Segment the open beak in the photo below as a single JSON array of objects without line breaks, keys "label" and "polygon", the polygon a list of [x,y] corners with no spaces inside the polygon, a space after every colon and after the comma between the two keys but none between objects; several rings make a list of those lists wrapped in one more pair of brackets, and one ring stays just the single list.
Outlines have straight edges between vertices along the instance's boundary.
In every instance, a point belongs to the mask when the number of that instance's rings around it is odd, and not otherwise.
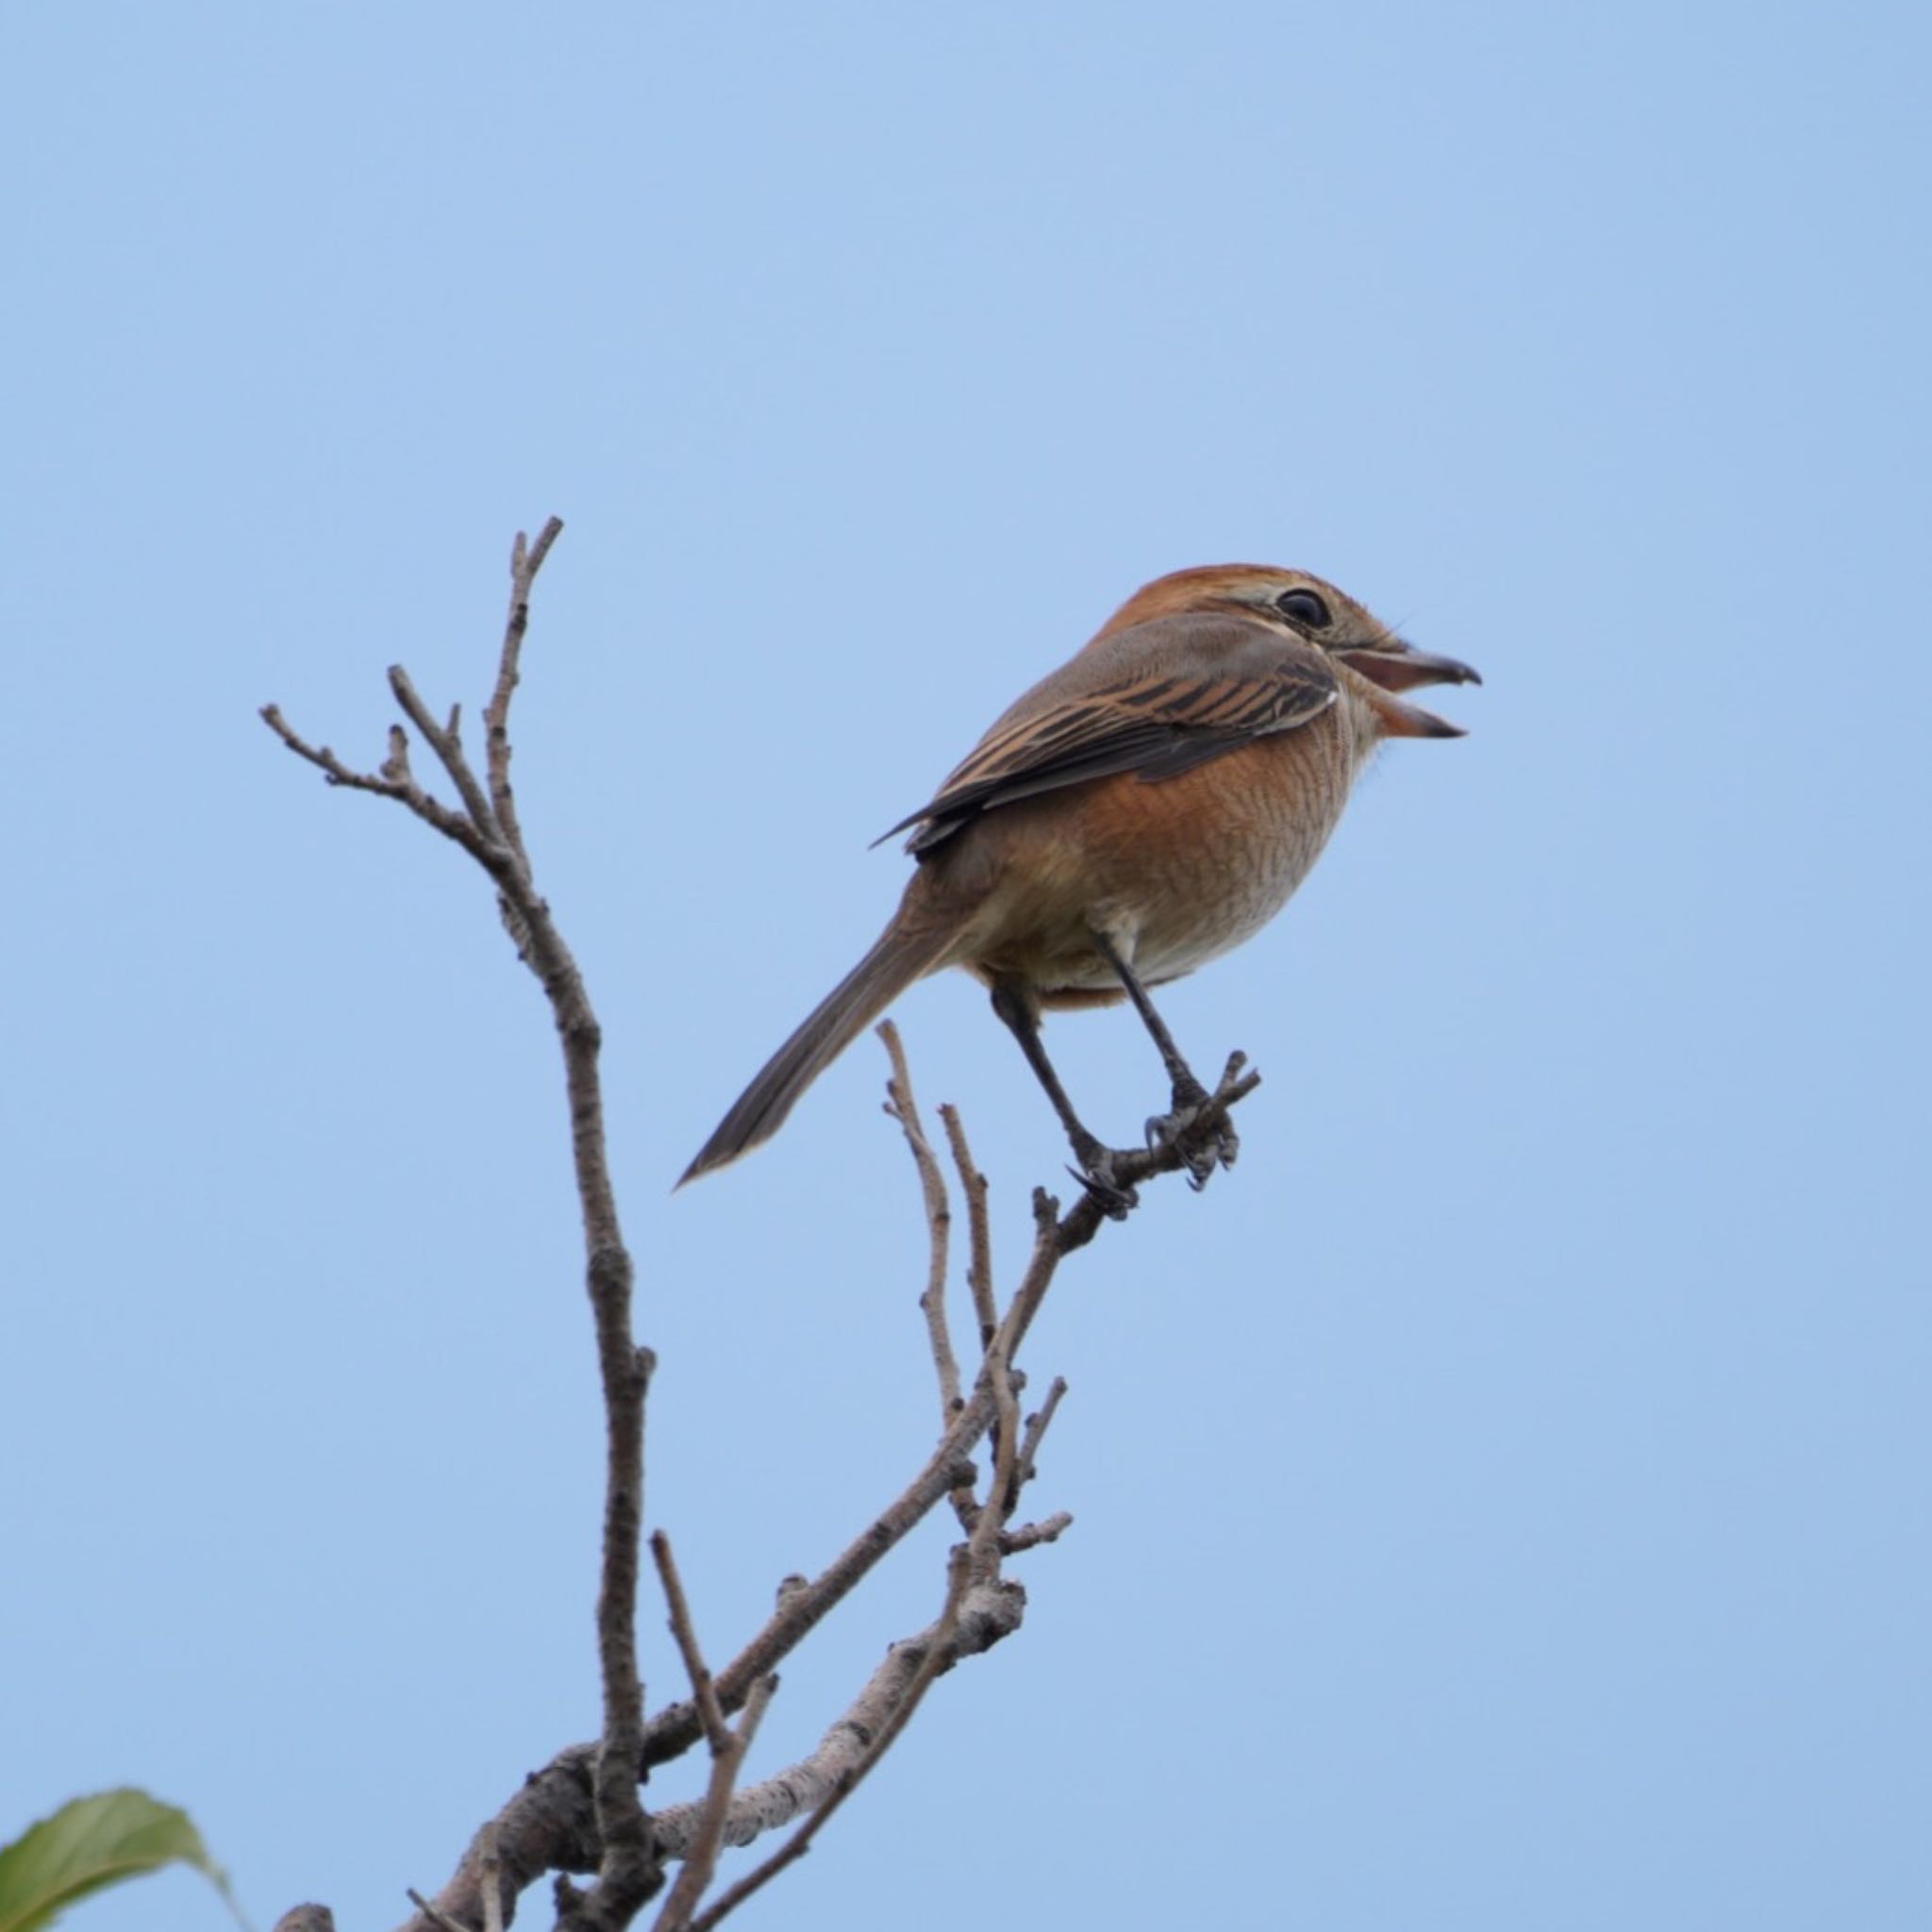
[{"label": "open beak", "polygon": [[1481,684],[1477,671],[1456,659],[1419,651],[1392,634],[1371,645],[1335,650],[1332,655],[1377,689],[1369,694],[1388,735],[1440,738],[1464,736],[1464,729],[1392,694],[1430,684]]}]

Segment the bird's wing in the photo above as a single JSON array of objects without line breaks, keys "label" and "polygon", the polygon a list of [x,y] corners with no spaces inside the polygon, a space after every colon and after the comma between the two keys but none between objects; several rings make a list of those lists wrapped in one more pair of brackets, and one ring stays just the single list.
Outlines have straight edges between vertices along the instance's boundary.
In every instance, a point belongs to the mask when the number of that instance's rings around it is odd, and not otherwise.
[{"label": "bird's wing", "polygon": [[1303,725],[1338,701],[1337,680],[1319,652],[1263,625],[1210,612],[1159,619],[1110,637],[1045,681],[1003,718],[927,803],[881,836],[917,825],[907,850],[927,852],[984,811],[1048,791],[1126,772],[1150,784],[1170,778],[1260,737]]}]

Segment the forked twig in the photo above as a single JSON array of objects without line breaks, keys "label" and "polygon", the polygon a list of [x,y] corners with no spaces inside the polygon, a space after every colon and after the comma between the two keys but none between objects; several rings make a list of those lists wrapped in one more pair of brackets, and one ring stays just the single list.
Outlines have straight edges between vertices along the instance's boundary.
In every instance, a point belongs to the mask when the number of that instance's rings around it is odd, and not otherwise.
[{"label": "forked twig", "polygon": [[961,1400],[959,1369],[951,1340],[945,1307],[945,1288],[949,1258],[951,1210],[942,1176],[924,1132],[913,1091],[901,1039],[896,1025],[888,1019],[874,1029],[887,1050],[891,1069],[885,1111],[900,1124],[916,1165],[929,1233],[928,1277],[919,1304],[924,1317],[939,1383],[942,1427],[957,1413]]},{"label": "forked twig", "polygon": [[661,1881],[636,1781],[645,1736],[634,1630],[643,1486],[642,1419],[653,1358],[632,1338],[633,1263],[623,1240],[606,1150],[598,1058],[602,1035],[575,961],[534,881],[508,789],[508,710],[527,626],[533,581],[563,525],[553,517],[531,544],[520,532],[512,546],[509,605],[487,720],[489,786],[478,780],[461,742],[458,708],[439,724],[400,664],[387,674],[394,699],[437,758],[462,806],[456,811],[422,788],[410,767],[407,734],[392,725],[385,763],[376,774],[355,773],[325,746],[311,746],[271,704],[260,714],[284,743],[340,785],[393,798],[475,857],[497,887],[520,949],[545,989],[562,1043],[586,1252],[586,1278],[593,1313],[607,1419],[606,1508],[596,1621],[606,1718],[593,1777],[600,1855],[597,1885],[577,1903],[577,1922],[589,1932],[623,1927]]},{"label": "forked twig", "polygon": [[669,1607],[671,1627],[685,1664],[711,1751],[711,1769],[707,1793],[679,1874],[656,1921],[657,1932],[684,1932],[713,1874],[737,1777],[777,1681],[769,1674],[754,1687],[736,1729],[726,1724],[702,1657],[693,1623],[668,1539],[661,1530],[654,1533],[650,1542]]}]

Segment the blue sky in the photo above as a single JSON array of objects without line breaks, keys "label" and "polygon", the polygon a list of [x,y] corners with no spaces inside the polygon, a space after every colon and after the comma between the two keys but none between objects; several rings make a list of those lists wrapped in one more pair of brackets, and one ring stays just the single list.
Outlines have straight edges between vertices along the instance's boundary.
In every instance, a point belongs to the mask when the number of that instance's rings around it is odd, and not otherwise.
[{"label": "blue sky", "polygon": [[[437,702],[484,697],[512,530],[568,522],[541,587],[517,738],[525,829],[608,1028],[612,1150],[657,1349],[650,1495],[721,1657],[791,1569],[817,1567],[893,1491],[930,1441],[918,1210],[863,1042],[756,1158],[672,1198],[667,1188],[746,1076],[876,932],[905,868],[872,840],[1141,581],[1177,565],[1247,558],[1315,569],[1488,680],[1443,700],[1470,738],[1391,747],[1289,913],[1164,1003],[1200,1063],[1241,1045],[1263,1070],[1239,1167],[1197,1199],[1172,1186],[1068,1270],[1031,1354],[1071,1382],[1038,1491],[1076,1527],[1019,1565],[1033,1598],[1023,1636],[944,1682],[890,1764],[745,1925],[976,1924],[986,1871],[1026,1922],[1480,1928],[1923,1926],[1928,1861],[1926,860],[1926,17],[1910,8],[1204,5],[253,8],[18,9],[9,26],[12,286],[4,416],[13,669],[0,735],[10,812],[5,1136],[10,1290],[0,1380],[0,1528],[15,1557],[0,1613],[0,1837],[75,1791],[133,1780],[191,1807],[258,1921],[318,1895],[351,1927],[393,1923],[532,1765],[591,1731],[598,1423],[550,1024],[476,875],[395,809],[325,791],[254,720],[263,699],[352,758],[378,757],[393,659]],[[900,1005],[923,1096],[958,1101],[989,1174],[1008,1279],[1061,1154],[1050,1115],[974,987],[952,975]],[[788,1672],[757,1769],[801,1751],[941,1588],[935,1528]],[[1057,1023],[1052,1046],[1094,1124],[1124,1135],[1160,1100],[1158,1066],[1127,1016]],[[213,1898],[175,1877],[75,1913],[97,1930],[224,1924]],[[652,1605],[646,1671],[677,1688]]]}]

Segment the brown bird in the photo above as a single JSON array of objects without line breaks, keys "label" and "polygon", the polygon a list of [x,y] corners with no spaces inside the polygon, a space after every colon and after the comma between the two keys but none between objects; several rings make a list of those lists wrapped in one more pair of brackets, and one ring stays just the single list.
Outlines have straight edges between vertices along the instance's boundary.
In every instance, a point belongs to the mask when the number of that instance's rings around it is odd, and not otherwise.
[{"label": "brown bird", "polygon": [[983,981],[1058,1111],[1086,1179],[1111,1209],[1132,1199],[1112,1178],[1112,1152],[1082,1124],[1046,1057],[1040,1036],[1041,1010],[1134,1002],[1173,1082],[1172,1112],[1148,1124],[1148,1137],[1180,1143],[1195,1186],[1234,1158],[1238,1142],[1224,1119],[1196,1134],[1207,1093],[1175,1047],[1147,993],[1247,940],[1285,906],[1337,825],[1354,779],[1384,738],[1463,735],[1396,693],[1431,683],[1480,683],[1470,666],[1416,650],[1339,590],[1304,571],[1228,564],[1174,572],[1141,589],[1074,658],[1010,706],[927,805],[897,824],[919,865],[883,935],[758,1073],[688,1168],[680,1186],[774,1135],[808,1085],[915,979],[958,964]]}]

